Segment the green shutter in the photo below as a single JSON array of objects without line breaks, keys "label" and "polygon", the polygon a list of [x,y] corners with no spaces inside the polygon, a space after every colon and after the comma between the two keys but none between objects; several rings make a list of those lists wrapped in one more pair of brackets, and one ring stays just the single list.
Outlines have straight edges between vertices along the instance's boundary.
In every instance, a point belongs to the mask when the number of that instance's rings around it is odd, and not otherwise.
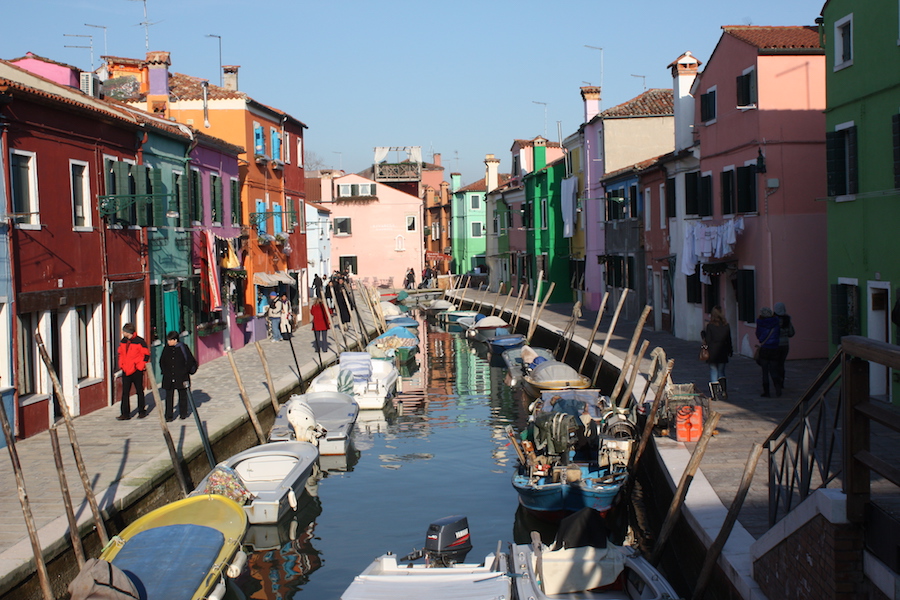
[{"label": "green shutter", "polygon": [[154,169],[150,171],[150,184],[152,192],[154,195],[152,203],[152,225],[157,226],[164,226],[166,223],[165,217],[166,213],[169,209],[169,197],[167,190],[162,181],[162,174],[160,169]]},{"label": "green shutter", "polygon": [[130,186],[128,185],[130,164],[120,161],[112,162],[113,176],[115,184],[116,204],[118,208],[116,212],[116,220],[122,224],[131,224],[131,208],[128,204],[127,197]]},{"label": "green shutter", "polygon": [[847,194],[854,194],[858,193],[859,189],[858,173],[857,130],[857,126],[853,126],[846,129],[847,159]]}]

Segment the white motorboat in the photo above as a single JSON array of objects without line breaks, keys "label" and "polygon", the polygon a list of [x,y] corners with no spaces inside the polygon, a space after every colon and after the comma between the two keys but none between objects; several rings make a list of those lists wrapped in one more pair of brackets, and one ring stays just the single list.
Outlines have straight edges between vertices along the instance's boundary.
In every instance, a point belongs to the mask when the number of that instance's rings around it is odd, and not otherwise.
[{"label": "white motorboat", "polygon": [[[308,390],[310,392],[339,391],[352,395],[360,409],[381,409],[395,392],[400,373],[392,361],[375,360],[366,352],[345,352],[340,355],[339,363],[327,368],[313,379]],[[340,379],[341,371],[346,371],[350,374]]]},{"label": "white motorboat", "polygon": [[239,453],[220,463],[200,482],[193,494],[219,493],[242,503],[250,524],[276,523],[291,510],[297,510],[308,480],[319,455],[317,445],[304,441],[291,441],[262,444]]},{"label": "white motorboat", "polygon": [[[399,559],[396,555],[389,553],[376,558],[351,584],[341,596],[341,600],[373,600],[407,598],[427,598],[431,600],[510,600],[512,596],[512,579],[510,575],[507,555],[498,551],[487,555],[482,564],[461,563],[471,546],[466,517],[453,516],[439,520],[429,526],[425,548]],[[425,564],[400,564],[406,561],[413,561],[425,557]]]},{"label": "white motorboat", "polygon": [[512,545],[511,555],[517,598],[538,600],[550,600],[566,598],[578,598],[584,600],[673,600],[680,597],[659,571],[630,546],[619,546],[609,542],[599,514],[588,507],[562,520],[553,546],[549,547],[543,544],[537,531],[532,533],[532,544]]},{"label": "white motorboat", "polygon": [[[297,440],[310,441],[317,444],[320,456],[344,455],[351,444],[351,437],[359,411],[359,406],[353,398],[347,394],[335,391],[315,392],[299,395],[292,395],[280,408],[269,434],[268,442]],[[303,431],[308,425],[304,408],[311,411],[313,421],[325,431],[316,436],[311,436]],[[315,439],[305,439],[311,437]]]}]

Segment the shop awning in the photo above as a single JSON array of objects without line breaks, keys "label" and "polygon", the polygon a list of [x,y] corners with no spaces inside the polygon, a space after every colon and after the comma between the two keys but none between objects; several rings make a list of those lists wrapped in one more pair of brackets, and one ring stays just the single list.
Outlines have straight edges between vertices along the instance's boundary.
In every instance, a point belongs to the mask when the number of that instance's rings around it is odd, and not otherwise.
[{"label": "shop awning", "polygon": [[264,287],[276,287],[282,284],[297,286],[297,281],[287,273],[282,271],[272,274],[268,273],[255,273],[253,282],[256,285]]}]

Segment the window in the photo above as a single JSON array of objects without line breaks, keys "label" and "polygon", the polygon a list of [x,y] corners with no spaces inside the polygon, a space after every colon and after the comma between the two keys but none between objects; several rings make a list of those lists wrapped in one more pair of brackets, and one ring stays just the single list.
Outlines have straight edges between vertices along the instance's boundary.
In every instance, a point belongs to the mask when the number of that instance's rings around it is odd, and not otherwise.
[{"label": "window", "polygon": [[417,230],[417,216],[406,216],[406,231],[413,232]]},{"label": "window", "polygon": [[10,174],[12,193],[12,211],[15,215],[15,223],[25,225],[39,225],[36,165],[36,155],[31,152],[13,150],[10,159]]},{"label": "window", "polygon": [[712,308],[719,304],[720,290],[720,276],[716,275],[712,275],[710,278],[710,284],[704,286],[704,312],[708,314],[711,313]]},{"label": "window", "polygon": [[690,172],[685,174],[685,211],[686,215],[699,215],[699,182],[700,176],[699,172]]},{"label": "window", "polygon": [[282,146],[284,153],[283,159],[284,163],[289,164],[291,161],[290,142],[289,144],[290,137],[288,132],[284,131],[282,134]]},{"label": "window", "polygon": [[303,146],[303,142],[302,138],[298,136],[297,139],[297,154],[296,152],[298,167],[303,168],[304,164]]},{"label": "window", "polygon": [[714,122],[717,116],[716,95],[716,88],[712,87],[707,93],[701,95],[700,112],[701,110],[701,122],[708,123]]},{"label": "window", "polygon": [[352,234],[351,226],[351,219],[346,217],[334,217],[334,232],[336,236],[347,236]]},{"label": "window", "polygon": [[90,194],[89,175],[86,163],[79,161],[70,161],[71,189],[73,217],[73,226],[76,228],[89,228],[91,225],[91,217]]},{"label": "window", "polygon": [[483,228],[483,224],[480,222],[471,222],[471,234],[473,238],[478,238],[483,237],[484,233]]},{"label": "window", "polygon": [[670,269],[663,267],[661,269],[661,312],[666,314],[670,313],[671,299]]},{"label": "window", "polygon": [[635,289],[634,256],[609,255],[607,259],[606,265],[607,285],[611,287],[620,288],[626,287],[630,289]]},{"label": "window", "polygon": [[861,329],[860,290],[858,286],[841,283],[831,285],[831,343],[840,345],[841,337],[847,335],[860,335]]},{"label": "window", "polygon": [[699,268],[695,268],[694,273],[686,276],[686,302],[693,304],[700,304],[702,300],[702,287],[700,279]]},{"label": "window", "polygon": [[20,396],[35,394],[41,392],[39,373],[36,364],[37,348],[34,333],[39,324],[41,313],[33,312],[18,315],[18,327],[17,331],[18,345],[17,363],[18,369],[16,384]]},{"label": "window", "polygon": [[853,65],[853,17],[852,13],[834,22],[834,70],[836,71]]},{"label": "window", "polygon": [[339,256],[339,267],[342,272],[346,271],[347,272],[352,275],[354,274],[358,274],[357,260],[357,256]]},{"label": "window", "polygon": [[338,197],[366,197],[375,196],[375,183],[363,183],[361,184],[338,184]]},{"label": "window", "polygon": [[405,239],[403,235],[397,235],[395,238],[395,251],[400,252],[405,251]]},{"label": "window", "polygon": [[262,125],[256,122],[253,123],[254,139],[254,152],[255,156],[263,157],[266,156],[266,151],[264,131]]},{"label": "window", "polygon": [[273,233],[276,235],[284,232],[283,213],[283,207],[279,204],[272,205]]},{"label": "window", "polygon": [[629,189],[629,212],[628,217],[634,219],[638,218],[640,215],[640,203],[637,185],[631,185]]},{"label": "window", "polygon": [[737,168],[736,185],[737,212],[742,213],[757,212],[757,193],[756,184],[757,176],[755,164],[752,164]]},{"label": "window", "polygon": [[262,200],[256,200],[256,210],[257,232],[259,236],[266,235],[267,233],[267,222],[268,218],[267,203]]},{"label": "window", "polygon": [[440,240],[440,223],[436,221],[431,225],[431,240]]},{"label": "window", "polygon": [[542,198],[540,203],[541,219],[541,229],[547,229],[549,225],[549,216],[548,201],[546,198]]},{"label": "window", "polygon": [[651,188],[647,187],[644,191],[644,201],[647,207],[644,216],[644,229],[648,232],[651,228],[651,213],[650,204],[652,199],[651,196]]},{"label": "window", "polygon": [[676,182],[674,178],[667,178],[665,185],[665,191],[666,207],[664,215],[666,219],[677,217],[676,186]]},{"label": "window", "polygon": [[472,210],[480,210],[481,206],[481,198],[478,194],[473,194],[470,199],[470,205]]},{"label": "window", "polygon": [[190,218],[191,223],[198,225],[202,224],[204,215],[203,206],[202,183],[200,171],[193,168],[190,172],[191,211]]},{"label": "window", "polygon": [[211,202],[211,222],[215,224],[221,224],[223,220],[223,184],[220,176],[215,173],[210,173],[209,182],[210,180]]},{"label": "window", "polygon": [[240,193],[240,182],[236,179],[231,179],[231,221],[233,225],[240,225],[242,218],[242,207]]},{"label": "window", "polygon": [[664,184],[659,184],[658,191],[658,195],[659,213],[660,217],[659,224],[660,229],[666,229],[667,225],[668,195],[668,183]]},{"label": "window", "polygon": [[755,271],[750,269],[741,269],[737,271],[736,286],[736,297],[738,305],[738,318],[745,323],[755,323],[756,316],[755,299]]},{"label": "window", "polygon": [[738,108],[750,108],[755,107],[757,100],[757,91],[755,69],[752,67],[736,78],[736,100]]},{"label": "window", "polygon": [[857,127],[852,122],[838,126],[836,131],[826,133],[827,181],[828,195],[833,197],[856,194],[858,190],[857,143]]},{"label": "window", "polygon": [[706,216],[710,216],[713,214],[712,189],[712,174],[704,174],[699,178],[698,203],[698,215],[702,217]]},{"label": "window", "polygon": [[736,205],[735,172],[733,167],[720,173],[720,186],[721,206],[723,215],[734,214]]},{"label": "window", "polygon": [[624,219],[625,215],[625,192],[624,188],[613,190],[607,190],[606,213],[606,220],[609,221]]}]

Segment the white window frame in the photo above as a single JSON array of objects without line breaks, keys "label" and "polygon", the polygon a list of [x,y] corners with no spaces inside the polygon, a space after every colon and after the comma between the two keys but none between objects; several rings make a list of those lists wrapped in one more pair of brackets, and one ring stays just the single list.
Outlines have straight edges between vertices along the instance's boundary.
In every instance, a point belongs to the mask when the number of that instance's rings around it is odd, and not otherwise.
[{"label": "white window frame", "polygon": [[471,210],[481,210],[481,197],[477,194],[473,194],[470,199],[470,206]]},{"label": "white window frame", "polygon": [[282,156],[284,164],[291,164],[290,140],[290,134],[286,131],[282,131]]},{"label": "white window frame", "polygon": [[[102,321],[101,304],[86,304],[74,307],[76,322],[74,346],[76,350],[76,374],[79,386],[92,384],[103,377],[102,334],[101,327]],[[81,340],[80,317],[78,310],[81,306],[86,307],[88,318],[84,333],[85,338]],[[86,363],[86,375],[82,376],[80,372],[82,358]],[[84,349],[86,356],[81,356]]]},{"label": "white window frame", "polygon": [[658,185],[658,202],[660,218],[659,227],[663,230],[667,229],[666,204],[666,195],[665,182]]},{"label": "white window frame", "polygon": [[[485,230],[483,222],[479,221],[472,221],[470,225],[470,234],[472,238],[480,238],[485,236]],[[479,234],[476,235],[472,230],[472,226],[473,227],[477,225],[479,228]]]},{"label": "white window frame", "polygon": [[540,209],[541,225],[540,229],[544,230],[548,229],[549,213],[549,207],[547,198],[542,198],[541,200]]},{"label": "white window frame", "polygon": [[[833,30],[834,48],[834,54],[833,58],[834,62],[833,71],[838,71],[853,65],[854,49],[854,40],[853,13],[851,13],[835,21]],[[850,58],[845,60],[842,56],[846,41],[844,40],[843,29],[847,24],[849,33]]]},{"label": "white window frame", "polygon": [[[69,164],[70,180],[71,190],[70,188],[72,207],[73,229],[76,231],[92,231],[92,211],[90,189],[90,174],[89,163],[78,160],[70,159]],[[82,212],[83,224],[79,225],[75,223],[76,213],[75,199],[74,174],[73,168],[77,166],[83,169],[82,174],[81,188],[82,204],[81,208]]]},{"label": "white window frame", "polygon": [[405,239],[403,235],[397,235],[395,238],[395,251],[400,252],[405,252]]},{"label": "white window frame", "polygon": [[297,154],[296,152],[297,159],[297,163],[299,168],[304,168],[303,144],[303,140],[301,136],[297,136]]},{"label": "white window frame", "polygon": [[0,393],[13,389],[12,385],[13,381],[12,373],[13,365],[13,358],[11,354],[12,343],[11,342],[12,329],[10,321],[11,310],[8,298],[4,297],[0,299],[0,379]]},{"label": "white window frame", "polygon": [[[340,217],[336,216],[333,220],[332,230],[335,237],[348,237],[352,235],[352,221],[351,217]],[[338,219],[345,220],[349,223],[348,232],[339,232],[337,224]]]},{"label": "white window frame", "polygon": [[[20,229],[40,229],[39,198],[38,189],[37,166],[37,157],[36,153],[24,150],[12,149],[9,154],[17,156],[28,158],[28,175],[29,185],[28,204],[26,214],[18,218],[25,219],[20,222],[16,222],[16,227]],[[12,177],[10,174],[10,185],[12,185]],[[11,206],[14,198],[10,198],[10,204]],[[10,159],[10,169],[12,166]]]},{"label": "white window frame", "polygon": [[413,215],[406,215],[406,232],[414,232],[418,231],[418,221],[417,216]]}]

